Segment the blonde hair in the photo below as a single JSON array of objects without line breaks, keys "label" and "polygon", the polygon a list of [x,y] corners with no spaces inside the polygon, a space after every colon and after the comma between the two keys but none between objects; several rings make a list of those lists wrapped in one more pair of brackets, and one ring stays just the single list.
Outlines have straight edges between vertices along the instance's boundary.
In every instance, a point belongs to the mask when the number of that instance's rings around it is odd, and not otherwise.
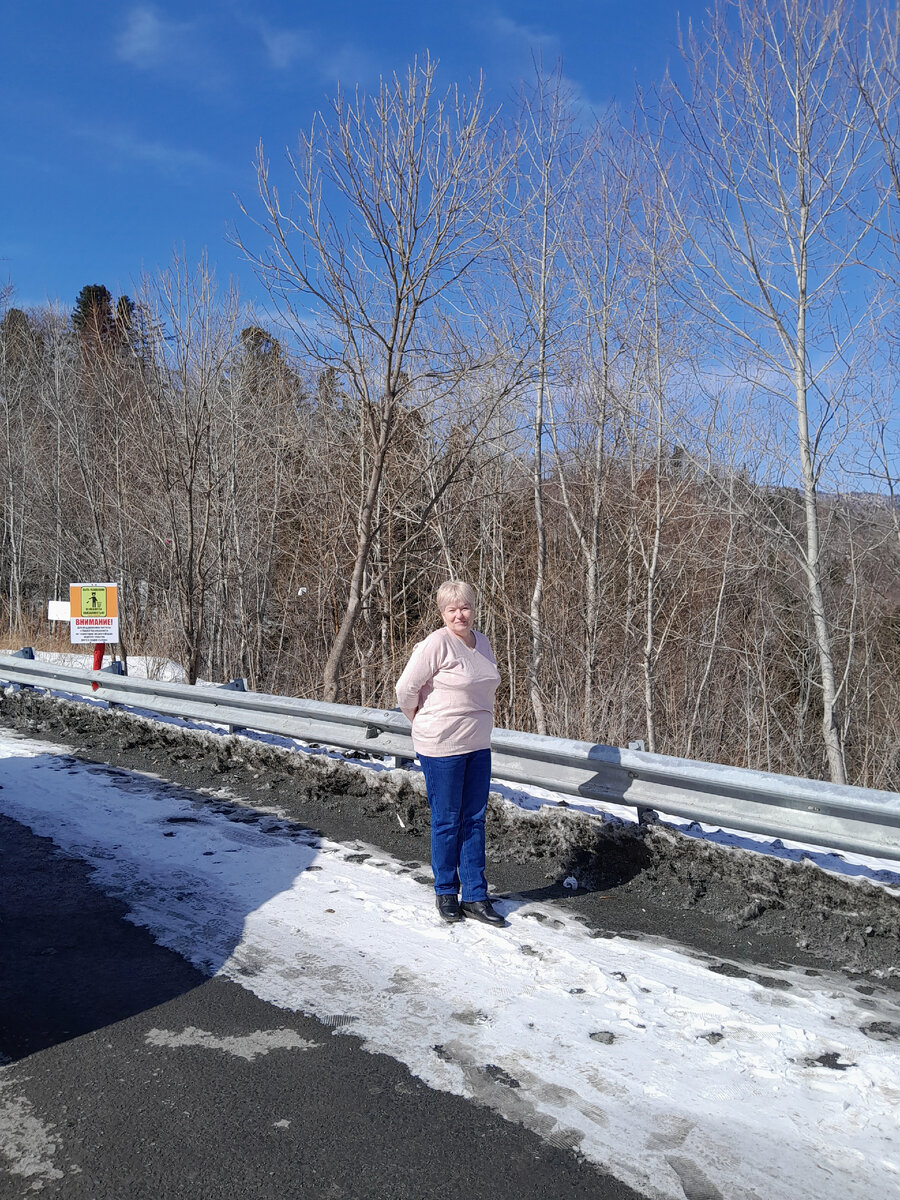
[{"label": "blonde hair", "polygon": [[453,602],[466,604],[474,609],[476,604],[476,595],[474,589],[467,583],[461,580],[456,579],[446,581],[438,588],[436,596],[437,607],[441,613]]}]

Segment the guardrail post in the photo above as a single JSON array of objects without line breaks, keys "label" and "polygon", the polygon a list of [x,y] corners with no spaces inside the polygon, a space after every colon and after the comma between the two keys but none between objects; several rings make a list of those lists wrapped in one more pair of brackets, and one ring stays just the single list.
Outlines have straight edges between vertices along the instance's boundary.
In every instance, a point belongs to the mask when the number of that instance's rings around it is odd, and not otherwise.
[{"label": "guardrail post", "polygon": [[[645,825],[652,824],[659,821],[659,816],[656,811],[647,807],[636,806],[638,825]],[[644,753],[646,752],[645,743],[643,739],[636,739],[628,743],[628,750]]]},{"label": "guardrail post", "polygon": [[[23,647],[18,651],[12,653],[11,657],[29,660],[35,660],[35,653],[33,647]],[[24,684],[12,683],[11,686],[14,694],[21,690],[35,690],[34,686],[29,684]]]},{"label": "guardrail post", "polygon": [[[249,688],[247,679],[243,677],[237,677],[225,684],[219,685],[219,690],[230,690],[245,693],[249,692]],[[227,727],[230,734],[235,734],[243,730],[246,726],[228,725]]]},{"label": "guardrail post", "polygon": [[[386,764],[393,769],[404,769],[411,765],[415,761],[399,755],[386,755],[385,760]],[[389,711],[396,712],[401,712],[401,710],[397,705]]]},{"label": "guardrail post", "polygon": [[[118,676],[126,676],[127,674],[124,663],[119,659],[114,658],[108,666],[99,668],[101,673],[108,673]],[[117,709],[122,707],[118,702],[112,701],[107,701],[108,708],[113,709]]]}]

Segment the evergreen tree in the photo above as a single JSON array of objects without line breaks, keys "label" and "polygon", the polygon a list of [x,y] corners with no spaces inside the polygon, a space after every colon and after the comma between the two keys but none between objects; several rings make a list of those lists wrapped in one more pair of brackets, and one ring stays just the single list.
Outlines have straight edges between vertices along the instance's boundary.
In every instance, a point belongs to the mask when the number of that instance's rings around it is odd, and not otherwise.
[{"label": "evergreen tree", "polygon": [[286,381],[292,374],[286,362],[280,342],[266,330],[256,326],[243,328],[240,334],[243,381],[249,395],[258,400],[271,399],[276,391],[283,387]]},{"label": "evergreen tree", "polygon": [[135,315],[135,303],[127,294],[123,294],[117,301],[115,315],[115,323],[120,339],[124,342],[130,341],[134,325]]},{"label": "evergreen tree", "polygon": [[84,338],[94,338],[104,342],[109,339],[115,328],[111,293],[103,284],[84,285],[78,294],[72,318],[73,329]]},{"label": "evergreen tree", "polygon": [[29,317],[23,310],[16,308],[10,308],[0,322],[0,335],[6,354],[11,357],[20,358],[24,355],[26,349],[32,344],[34,335]]}]

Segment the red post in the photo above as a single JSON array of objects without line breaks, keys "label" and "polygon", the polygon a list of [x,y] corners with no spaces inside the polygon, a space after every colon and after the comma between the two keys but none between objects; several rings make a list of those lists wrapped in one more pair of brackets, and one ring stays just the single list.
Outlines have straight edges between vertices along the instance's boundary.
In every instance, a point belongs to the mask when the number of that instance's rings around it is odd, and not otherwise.
[{"label": "red post", "polygon": [[[105,643],[99,642],[94,645],[92,670],[97,671],[101,669],[105,648]],[[96,691],[100,685],[96,682],[92,682],[92,689]]]}]

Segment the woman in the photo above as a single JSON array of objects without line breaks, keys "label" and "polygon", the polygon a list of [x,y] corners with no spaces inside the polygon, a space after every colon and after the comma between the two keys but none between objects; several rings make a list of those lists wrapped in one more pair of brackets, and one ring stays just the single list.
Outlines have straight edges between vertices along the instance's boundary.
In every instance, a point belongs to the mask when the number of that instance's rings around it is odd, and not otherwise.
[{"label": "woman", "polygon": [[425,776],[431,816],[431,853],[437,909],[443,921],[456,922],[464,916],[496,925],[506,924],[488,900],[485,873],[485,818],[491,770],[490,744],[495,693],[501,677],[487,638],[473,629],[475,593],[469,585],[456,579],[442,584],[437,593],[437,603],[444,625],[417,644],[396,686],[399,706],[412,723],[412,739]]}]

